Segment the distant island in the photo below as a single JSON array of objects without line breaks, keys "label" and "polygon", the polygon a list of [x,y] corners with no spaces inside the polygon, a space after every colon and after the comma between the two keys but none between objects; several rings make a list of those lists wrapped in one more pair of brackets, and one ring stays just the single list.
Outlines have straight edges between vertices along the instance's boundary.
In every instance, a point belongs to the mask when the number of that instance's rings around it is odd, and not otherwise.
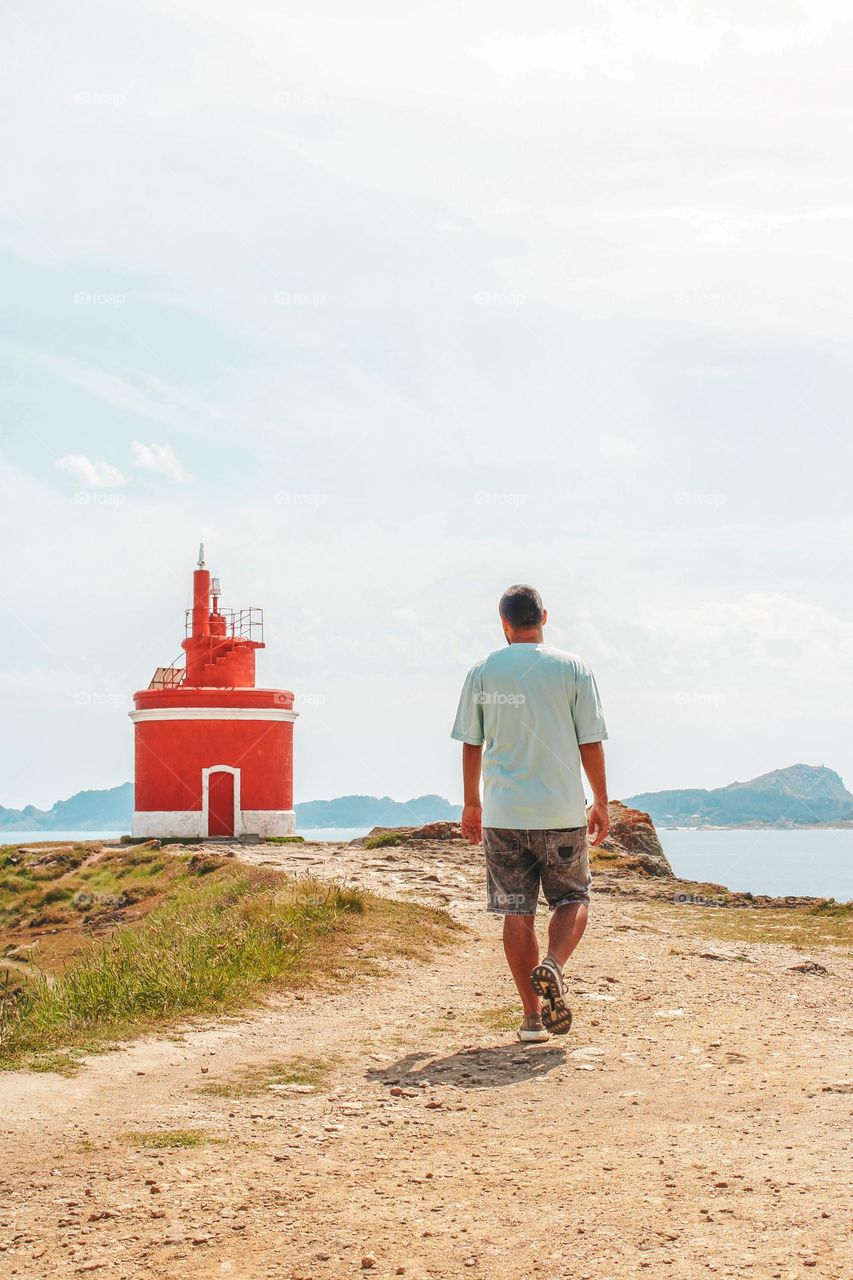
[{"label": "distant island", "polygon": [[418,826],[437,821],[458,821],[461,816],[461,806],[452,804],[440,795],[428,794],[403,802],[395,801],[388,797],[357,795],[339,797],[335,799],[304,802],[295,804],[297,830],[307,830],[319,828],[348,828],[372,826]]},{"label": "distant island", "polygon": [[110,789],[81,791],[66,800],[56,802],[48,811],[29,805],[20,810],[0,807],[0,830],[49,831],[53,830],[84,831],[116,830],[129,832],[133,807],[133,785],[128,782]]},{"label": "distant island", "polygon": [[[437,795],[425,795],[406,801],[396,801],[388,797],[349,795],[330,800],[309,801],[295,805],[298,830],[404,825],[418,826],[435,821],[458,821],[462,808]],[[47,811],[30,805],[20,810],[0,807],[0,831],[129,831],[133,809],[133,785],[128,782],[110,789],[83,791],[55,804]]]},{"label": "distant island", "polygon": [[846,789],[840,776],[828,767],[797,764],[786,768],[775,770],[745,782],[735,782],[716,789],[681,789],[642,793],[625,798],[625,803],[649,813],[655,824],[662,827],[790,827],[834,825],[853,821],[853,795]]},{"label": "distant island", "polygon": [[[716,789],[682,789],[642,793],[624,798],[624,804],[648,813],[656,825],[663,827],[790,827],[853,824],[853,795],[846,789],[839,775],[829,768],[799,764]],[[417,826],[436,821],[459,821],[461,807],[438,795],[428,794],[405,801],[366,795],[353,795],[296,803],[297,829]],[[110,789],[81,791],[43,811],[31,805],[19,810],[0,807],[0,831],[130,831],[134,787],[128,782]]]}]

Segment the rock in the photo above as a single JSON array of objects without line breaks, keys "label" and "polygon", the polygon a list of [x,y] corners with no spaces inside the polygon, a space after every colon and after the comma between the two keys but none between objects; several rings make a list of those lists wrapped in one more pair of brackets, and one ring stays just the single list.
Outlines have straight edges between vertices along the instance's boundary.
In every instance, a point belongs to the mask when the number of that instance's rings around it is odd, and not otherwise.
[{"label": "rock", "polygon": [[610,829],[606,838],[598,848],[605,853],[618,854],[619,864],[614,870],[622,869],[653,877],[676,878],[664,852],[649,814],[639,810],[630,808],[619,801],[611,801],[609,806],[610,820]]},{"label": "rock", "polygon": [[370,1269],[376,1266],[377,1262],[376,1256],[372,1252],[364,1255],[361,1259],[361,1269]]},{"label": "rock", "polygon": [[462,839],[460,824],[446,821],[437,821],[411,830],[407,838],[412,839],[445,840]]},{"label": "rock", "polygon": [[375,827],[371,829],[367,836],[351,841],[352,845],[363,846],[366,841],[380,835],[391,834],[399,836],[401,841],[405,843],[419,841],[442,841],[463,840],[459,823],[444,821],[438,821],[418,827]]},{"label": "rock", "polygon": [[824,966],[813,960],[806,960],[799,964],[789,967],[789,971],[806,974],[821,975],[825,975],[829,972]]}]

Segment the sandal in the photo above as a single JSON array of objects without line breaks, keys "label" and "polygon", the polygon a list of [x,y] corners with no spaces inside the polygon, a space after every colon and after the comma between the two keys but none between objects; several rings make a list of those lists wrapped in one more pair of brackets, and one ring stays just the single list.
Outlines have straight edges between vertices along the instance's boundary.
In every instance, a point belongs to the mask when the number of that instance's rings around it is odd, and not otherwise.
[{"label": "sandal", "polygon": [[531,983],[542,1001],[542,1020],[546,1029],[552,1034],[563,1035],[568,1033],[572,1024],[572,1013],[565,999],[565,993],[561,971],[553,959],[547,957],[531,971]]}]

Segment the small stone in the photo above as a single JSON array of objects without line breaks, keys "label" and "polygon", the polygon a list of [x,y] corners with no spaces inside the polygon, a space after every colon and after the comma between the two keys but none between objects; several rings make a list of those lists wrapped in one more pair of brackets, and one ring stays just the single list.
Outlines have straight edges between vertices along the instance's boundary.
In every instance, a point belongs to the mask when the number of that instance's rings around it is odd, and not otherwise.
[{"label": "small stone", "polygon": [[361,1259],[361,1269],[370,1269],[376,1266],[377,1260],[376,1255],[371,1252],[364,1255]]}]

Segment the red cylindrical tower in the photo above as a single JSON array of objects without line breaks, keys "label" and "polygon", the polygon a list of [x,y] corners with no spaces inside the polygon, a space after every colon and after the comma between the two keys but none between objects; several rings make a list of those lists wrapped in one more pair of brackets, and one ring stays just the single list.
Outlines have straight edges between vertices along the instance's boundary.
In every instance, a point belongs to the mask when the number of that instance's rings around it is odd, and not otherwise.
[{"label": "red cylindrical tower", "polygon": [[220,838],[229,836],[294,834],[295,826],[292,782],[293,692],[255,687],[255,651],[264,647],[262,610],[221,611],[218,582],[205,567],[202,546],[194,576],[192,609],[187,611],[184,666],[177,660],[168,668],[157,668],[148,688],[134,694],[135,710],[130,713],[135,729],[135,799],[132,831],[135,836]]}]

